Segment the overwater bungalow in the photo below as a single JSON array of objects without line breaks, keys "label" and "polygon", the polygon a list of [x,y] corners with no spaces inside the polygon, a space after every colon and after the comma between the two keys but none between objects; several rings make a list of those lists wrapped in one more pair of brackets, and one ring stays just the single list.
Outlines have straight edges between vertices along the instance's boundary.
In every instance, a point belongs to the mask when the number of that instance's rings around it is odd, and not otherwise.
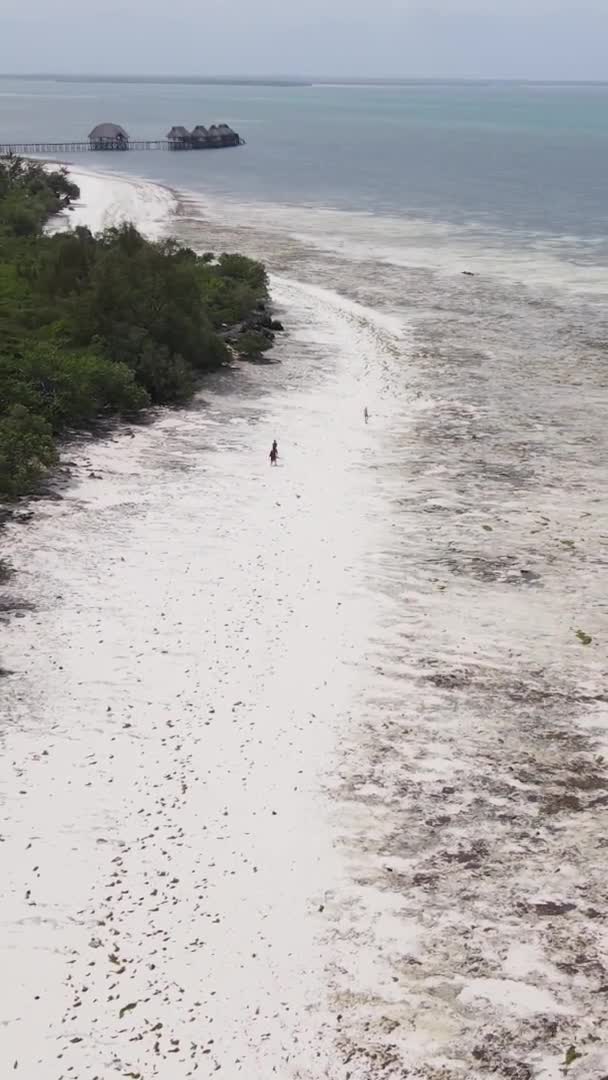
[{"label": "overwater bungalow", "polygon": [[210,145],[208,129],[203,125],[198,123],[191,132],[191,140],[193,148],[206,147]]},{"label": "overwater bungalow", "polygon": [[228,125],[223,123],[218,125],[211,125],[208,132],[210,144],[214,146],[239,146],[241,142],[239,135]]},{"label": "overwater bungalow", "polygon": [[201,149],[219,147],[239,146],[242,142],[240,136],[227,124],[212,125],[209,129],[202,124],[197,124],[190,132],[183,126],[173,126],[167,136],[168,145],[170,150],[193,149]]},{"label": "overwater bungalow", "polygon": [[229,125],[223,123],[218,125],[218,129],[222,145],[240,145],[240,139],[238,135]]},{"label": "overwater bungalow", "polygon": [[100,123],[88,134],[90,150],[129,150],[129,137],[127,133],[120,125],[111,123]]},{"label": "overwater bungalow", "polygon": [[187,149],[191,149],[191,136],[187,129],[183,126],[173,126],[167,135],[167,139],[169,144],[169,148],[173,150]]}]

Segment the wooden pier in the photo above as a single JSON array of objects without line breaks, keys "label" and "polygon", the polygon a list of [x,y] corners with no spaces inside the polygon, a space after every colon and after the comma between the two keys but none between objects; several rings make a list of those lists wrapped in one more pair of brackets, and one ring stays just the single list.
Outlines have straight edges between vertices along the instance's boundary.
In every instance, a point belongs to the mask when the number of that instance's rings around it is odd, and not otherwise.
[{"label": "wooden pier", "polygon": [[233,144],[212,143],[177,147],[167,139],[157,140],[129,140],[128,144],[120,147],[102,147],[91,145],[88,141],[78,142],[42,142],[14,143],[0,143],[0,156],[36,154],[56,154],[90,152],[104,153],[111,152],[169,150],[182,149],[215,149],[224,148],[228,145],[244,145],[244,140]]},{"label": "wooden pier", "polygon": [[92,152],[119,152],[134,151],[218,149],[243,145],[245,141],[227,124],[214,124],[209,128],[199,124],[190,132],[184,126],[174,126],[163,139],[132,139],[121,125],[113,123],[103,123],[96,125],[85,140],[68,140],[64,141],[36,140],[25,142],[0,143],[0,155],[57,154]]}]

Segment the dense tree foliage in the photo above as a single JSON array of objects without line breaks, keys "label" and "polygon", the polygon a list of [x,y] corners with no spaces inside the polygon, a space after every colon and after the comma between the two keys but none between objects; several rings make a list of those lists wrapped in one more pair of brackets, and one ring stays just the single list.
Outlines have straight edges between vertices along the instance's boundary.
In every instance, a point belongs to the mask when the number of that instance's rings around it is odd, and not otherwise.
[{"label": "dense tree foliage", "polygon": [[37,163],[12,158],[0,160],[0,495],[13,496],[29,491],[56,457],[55,438],[75,425],[83,425],[101,415],[133,413],[151,403],[183,402],[191,394],[201,373],[223,363],[229,355],[221,331],[248,319],[268,294],[264,266],[240,255],[200,256],[170,240],[154,243],[144,239],[132,225],[111,228],[96,237],[86,228],[49,234],[44,230],[49,217],[67,208],[80,193],[64,170],[50,171]]}]

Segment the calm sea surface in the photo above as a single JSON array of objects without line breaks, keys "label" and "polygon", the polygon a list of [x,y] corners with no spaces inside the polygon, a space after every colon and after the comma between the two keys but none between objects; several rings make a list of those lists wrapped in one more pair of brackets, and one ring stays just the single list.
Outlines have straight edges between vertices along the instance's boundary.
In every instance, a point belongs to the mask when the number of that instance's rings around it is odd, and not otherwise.
[{"label": "calm sea surface", "polygon": [[121,123],[133,137],[159,138],[173,125],[228,121],[248,142],[241,151],[211,154],[131,153],[122,157],[86,154],[86,164],[127,171],[172,185],[240,200],[330,207],[506,231],[522,237],[531,233],[590,240],[603,245],[608,221],[605,181],[608,170],[608,85],[554,85],[417,83],[400,86],[341,86],[283,87],[0,80],[0,141],[36,139],[82,139],[96,123],[107,120]]}]

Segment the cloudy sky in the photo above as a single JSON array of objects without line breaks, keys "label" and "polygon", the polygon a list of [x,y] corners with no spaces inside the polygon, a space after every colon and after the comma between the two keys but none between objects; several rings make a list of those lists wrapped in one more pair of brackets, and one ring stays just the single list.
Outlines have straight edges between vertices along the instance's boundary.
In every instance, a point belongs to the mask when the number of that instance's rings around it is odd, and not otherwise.
[{"label": "cloudy sky", "polygon": [[163,74],[298,74],[346,76],[422,76],[569,79],[608,79],[608,0],[505,0],[246,0],[95,0],[0,0],[0,72],[33,72]]}]

